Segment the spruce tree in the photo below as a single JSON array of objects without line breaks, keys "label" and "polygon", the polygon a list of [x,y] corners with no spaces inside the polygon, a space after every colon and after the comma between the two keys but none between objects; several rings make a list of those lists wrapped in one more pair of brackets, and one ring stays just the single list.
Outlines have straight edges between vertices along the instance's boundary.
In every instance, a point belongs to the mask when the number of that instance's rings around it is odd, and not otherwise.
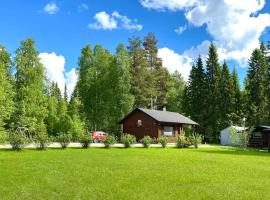
[{"label": "spruce tree", "polygon": [[221,97],[220,102],[219,101],[221,107],[220,120],[221,122],[220,126],[221,130],[232,124],[232,115],[234,112],[233,103],[234,99],[233,94],[233,80],[232,78],[227,64],[225,60],[222,67],[222,70],[220,84]]},{"label": "spruce tree", "polygon": [[267,108],[267,96],[268,94],[266,84],[267,86],[267,63],[262,51],[259,49],[255,49],[252,53],[251,57],[249,61],[249,65],[245,88],[247,95],[247,104],[249,105],[247,109],[247,117],[249,124],[253,125],[256,124],[263,123],[267,123],[269,114],[269,112]]},{"label": "spruce tree", "polygon": [[199,56],[197,60],[196,65],[193,65],[191,70],[189,79],[186,94],[189,97],[185,97],[189,99],[189,104],[185,105],[186,109],[186,113],[193,119],[200,124],[199,130],[200,132],[204,132],[207,126],[206,122],[208,108],[206,102],[207,104],[207,97],[208,99],[207,90],[208,88],[205,71],[204,70],[202,58]]},{"label": "spruce tree", "polygon": [[221,109],[222,105],[220,104],[221,100],[220,79],[221,81],[221,69],[218,58],[217,50],[213,42],[210,46],[206,63],[206,77],[208,86],[207,90],[208,98],[207,96],[208,113],[208,117],[206,118],[208,126],[207,129],[207,133],[210,137],[210,140],[214,141],[218,140],[221,123],[220,118]]}]

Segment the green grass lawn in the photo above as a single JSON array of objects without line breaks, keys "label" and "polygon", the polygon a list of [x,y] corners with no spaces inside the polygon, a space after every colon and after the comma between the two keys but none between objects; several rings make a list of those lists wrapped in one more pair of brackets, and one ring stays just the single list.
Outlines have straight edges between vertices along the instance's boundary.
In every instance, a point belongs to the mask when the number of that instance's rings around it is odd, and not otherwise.
[{"label": "green grass lawn", "polygon": [[270,199],[270,154],[265,152],[232,150],[225,148],[177,149],[171,148],[164,149],[156,148],[144,149],[140,148],[122,149],[115,148],[109,149],[54,149],[44,151],[32,150],[26,150],[19,152],[0,150],[0,199],[86,199],[96,199],[100,200],[111,199],[142,199],[146,200],[153,199]]}]

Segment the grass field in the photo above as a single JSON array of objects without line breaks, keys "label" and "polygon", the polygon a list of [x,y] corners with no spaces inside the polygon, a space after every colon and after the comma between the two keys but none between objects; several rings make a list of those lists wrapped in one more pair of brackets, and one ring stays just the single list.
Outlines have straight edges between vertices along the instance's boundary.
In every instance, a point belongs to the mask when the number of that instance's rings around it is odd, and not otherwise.
[{"label": "grass field", "polygon": [[0,150],[0,199],[86,199],[96,199],[100,200],[111,199],[142,199],[146,200],[153,199],[270,199],[270,154],[256,151],[245,151],[222,148],[180,149],[169,148],[165,149],[157,148],[144,149],[140,148],[122,149],[117,148],[111,149],[102,149],[93,148],[89,149],[53,149],[44,151],[32,150],[26,150],[19,152]]}]

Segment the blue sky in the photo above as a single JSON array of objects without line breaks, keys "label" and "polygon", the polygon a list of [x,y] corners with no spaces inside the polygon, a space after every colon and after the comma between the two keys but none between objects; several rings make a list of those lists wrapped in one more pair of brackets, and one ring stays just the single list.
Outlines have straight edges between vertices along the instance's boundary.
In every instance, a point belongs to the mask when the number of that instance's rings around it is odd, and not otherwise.
[{"label": "blue sky", "polygon": [[[6,46],[12,55],[22,39],[30,37],[34,38],[38,49],[41,53],[41,59],[48,71],[48,76],[57,81],[62,85],[66,82],[71,91],[76,81],[75,68],[82,47],[89,43],[93,46],[99,44],[113,52],[119,43],[127,44],[128,38],[134,35],[143,37],[149,32],[154,32],[158,39],[159,55],[163,58],[165,66],[171,71],[178,70],[187,78],[193,60],[200,52],[205,58],[210,41],[215,41],[219,50],[221,59],[228,59],[231,68],[236,67],[242,82],[246,74],[246,62],[252,48],[255,48],[259,38],[269,38],[265,33],[270,24],[270,1],[242,0],[237,1],[231,0],[106,0],[74,0],[70,1],[62,0],[49,1],[45,0],[30,0],[24,1],[18,0],[0,1],[0,19],[1,27],[0,42]],[[181,33],[176,33],[176,29],[181,30]]]}]

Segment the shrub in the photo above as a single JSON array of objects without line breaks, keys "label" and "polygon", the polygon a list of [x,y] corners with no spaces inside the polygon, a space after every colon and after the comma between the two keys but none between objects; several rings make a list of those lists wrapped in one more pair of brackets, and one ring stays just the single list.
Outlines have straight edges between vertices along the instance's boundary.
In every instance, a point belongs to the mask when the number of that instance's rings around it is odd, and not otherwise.
[{"label": "shrub", "polygon": [[136,139],[134,135],[128,134],[124,134],[121,138],[121,143],[123,143],[125,147],[126,148],[130,147],[130,145],[135,143],[136,141]]},{"label": "shrub", "polygon": [[108,136],[102,140],[102,142],[105,146],[105,148],[111,147],[109,146],[112,145],[116,143],[116,139],[115,136],[111,135]]},{"label": "shrub", "polygon": [[165,136],[161,136],[158,140],[158,141],[162,146],[164,149],[166,147],[168,142],[168,138]]},{"label": "shrub", "polygon": [[229,136],[233,146],[240,146],[238,147],[246,149],[248,145],[249,139],[253,130],[253,128],[250,128],[250,130],[239,131],[239,132],[234,128],[230,128],[230,134]]},{"label": "shrub", "polygon": [[152,138],[151,137],[147,135],[148,136],[144,136],[140,141],[146,149],[147,148],[149,147],[149,146],[152,142]]},{"label": "shrub", "polygon": [[159,139],[158,139],[154,137],[153,139],[152,137],[152,142],[150,143],[154,144],[158,144],[159,143]]},{"label": "shrub", "polygon": [[176,147],[179,148],[184,148],[188,146],[189,145],[189,141],[188,140],[184,134],[181,134],[177,136],[176,141]]},{"label": "shrub", "polygon": [[202,143],[202,136],[198,134],[194,134],[190,137],[190,141],[192,145],[194,145],[195,148],[198,148],[198,145]]},{"label": "shrub", "polygon": [[12,147],[13,150],[22,150],[27,143],[28,142],[28,138],[22,133],[16,132],[14,133],[10,133],[8,137],[8,141]]},{"label": "shrub", "polygon": [[93,140],[93,139],[91,135],[89,134],[81,134],[79,137],[79,141],[81,144],[83,148],[88,148],[91,142],[92,144]]},{"label": "shrub", "polygon": [[34,141],[38,149],[42,150],[46,148],[49,142],[49,138],[47,133],[45,124],[43,123],[41,123],[38,129],[38,132],[36,136],[34,137]]},{"label": "shrub", "polygon": [[0,130],[0,144],[2,144],[6,143],[6,142],[8,139],[6,132]]},{"label": "shrub", "polygon": [[63,149],[67,147],[67,146],[70,142],[72,138],[72,135],[68,133],[67,134],[63,133],[61,133],[57,136],[56,140],[57,138],[57,142],[59,142],[62,148]]}]

